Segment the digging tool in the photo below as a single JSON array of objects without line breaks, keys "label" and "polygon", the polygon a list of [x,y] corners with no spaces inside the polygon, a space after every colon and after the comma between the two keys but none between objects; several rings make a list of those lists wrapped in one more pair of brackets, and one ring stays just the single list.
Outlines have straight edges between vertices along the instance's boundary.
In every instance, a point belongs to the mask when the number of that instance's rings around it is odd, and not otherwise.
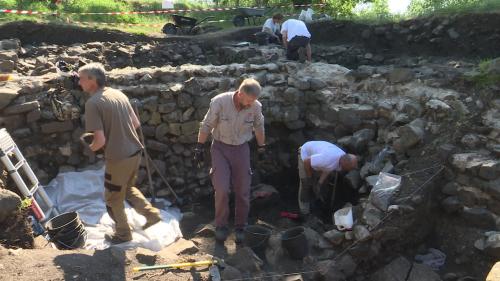
[{"label": "digging tool", "polygon": [[147,162],[151,162],[151,164],[156,171],[160,176],[160,177],[167,186],[174,196],[175,200],[175,202],[178,206],[182,206],[184,204],[184,200],[176,194],[176,193],[172,187],[168,182],[166,178],[165,178],[163,174],[160,170],[148,155]]},{"label": "digging tool", "polygon": [[[146,167],[149,185],[149,189],[151,194],[151,203],[154,204],[156,203],[156,194],[151,175],[151,170],[149,164],[149,160],[150,158],[148,153],[147,150],[143,133],[141,125],[140,124],[138,128],[140,140],[144,148],[143,150],[146,160]],[[133,109],[138,119],[139,115],[136,103],[133,103]]]},{"label": "digging tool", "polygon": [[177,263],[162,265],[148,266],[138,267],[134,267],[132,271],[136,272],[153,270],[164,269],[168,270],[170,269],[174,269],[187,268],[205,266],[219,266],[224,267],[224,263],[223,260],[217,258],[213,258],[215,259],[193,262]]}]

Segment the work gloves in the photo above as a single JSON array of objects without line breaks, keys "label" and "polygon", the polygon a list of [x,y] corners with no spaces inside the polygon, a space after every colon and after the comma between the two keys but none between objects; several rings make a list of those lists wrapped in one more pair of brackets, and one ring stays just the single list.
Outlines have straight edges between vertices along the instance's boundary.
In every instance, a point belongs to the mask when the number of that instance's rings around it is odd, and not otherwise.
[{"label": "work gloves", "polygon": [[204,165],[204,154],[205,156],[204,149],[204,145],[201,143],[197,143],[194,149],[193,154],[193,159],[197,167],[200,168]]}]

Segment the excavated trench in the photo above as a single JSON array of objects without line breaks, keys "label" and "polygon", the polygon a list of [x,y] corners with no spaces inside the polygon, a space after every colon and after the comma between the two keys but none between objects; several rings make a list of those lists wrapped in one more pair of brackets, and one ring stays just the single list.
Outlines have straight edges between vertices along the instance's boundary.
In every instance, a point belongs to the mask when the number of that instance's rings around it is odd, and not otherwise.
[{"label": "excavated trench", "polygon": [[[190,203],[183,211],[195,214],[182,221],[186,238],[196,238],[197,225],[209,223],[213,215],[212,191],[208,177],[208,166],[200,170],[193,168],[192,153],[199,122],[206,112],[210,98],[221,92],[234,89],[244,77],[255,77],[263,86],[263,105],[269,148],[263,161],[252,155],[254,191],[272,190],[266,198],[253,198],[250,222],[271,224],[275,229],[267,250],[263,272],[316,271],[302,276],[306,280],[386,280],[395,273],[402,280],[483,280],[496,256],[495,246],[475,247],[488,230],[496,230],[498,167],[498,99],[498,88],[476,88],[466,77],[475,66],[473,61],[448,57],[493,57],[499,55],[500,32],[494,15],[424,19],[373,27],[340,22],[315,24],[310,28],[315,31],[314,63],[310,65],[271,59],[273,53],[283,57],[283,50],[274,46],[232,47],[230,43],[219,45],[216,41],[248,39],[254,30],[207,35],[201,39],[177,38],[147,42],[149,38],[93,31],[73,42],[71,36],[39,38],[41,26],[25,23],[15,28],[4,26],[10,33],[2,33],[22,40],[9,52],[19,75],[18,79],[4,84],[4,94],[9,98],[2,105],[1,123],[13,136],[40,180],[45,184],[60,172],[78,170],[96,162],[84,154],[77,137],[83,132],[82,118],[85,95],[73,87],[70,80],[56,75],[54,63],[59,60],[75,65],[92,61],[102,62],[110,72],[108,84],[141,101],[139,111],[148,150],[175,190]],[[281,211],[297,213],[298,176],[296,149],[307,140],[329,140],[360,156],[359,170],[331,180],[331,188],[324,193],[325,202],[317,204],[313,211],[318,219],[302,222],[279,216]],[[311,255],[303,261],[291,261],[278,243],[280,232],[296,225],[306,226]],[[380,171],[403,175],[401,189],[392,197],[389,210],[375,206],[369,195]],[[355,224],[353,231],[339,232],[332,223],[332,213],[347,203],[353,204]],[[435,271],[414,261],[414,256],[428,253],[429,248],[441,249],[447,256],[445,263]],[[157,196],[168,198],[172,195],[154,174]],[[143,193],[148,194],[145,167],[141,167],[138,183]],[[203,250],[213,253],[212,240],[204,238]],[[389,147],[389,153],[375,161],[385,147]],[[32,32],[18,32],[24,25],[29,25]],[[43,40],[49,44],[38,45]]]}]

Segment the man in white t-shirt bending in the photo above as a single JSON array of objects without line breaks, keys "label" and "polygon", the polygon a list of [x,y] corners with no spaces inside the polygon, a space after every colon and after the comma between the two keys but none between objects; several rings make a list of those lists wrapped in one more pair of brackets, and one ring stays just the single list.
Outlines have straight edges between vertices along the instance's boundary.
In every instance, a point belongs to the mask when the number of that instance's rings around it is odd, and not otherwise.
[{"label": "man in white t-shirt bending", "polygon": [[[332,171],[349,171],[357,168],[357,156],[345,153],[342,149],[331,143],[324,141],[310,141],[299,147],[298,164],[299,176],[300,180],[298,200],[301,214],[306,215],[310,213],[310,201],[312,200],[313,192],[313,185],[317,184],[321,187],[325,182]],[[320,173],[318,183],[313,183],[313,174],[316,172]]]},{"label": "man in white t-shirt bending", "polygon": [[304,22],[294,19],[289,19],[284,22],[281,28],[281,32],[283,40],[283,44],[287,51],[287,59],[294,60],[299,60],[299,49],[304,48],[306,52],[308,62],[312,62],[310,41],[311,35],[306,26]]},{"label": "man in white t-shirt bending", "polygon": [[272,43],[276,43],[280,44],[281,40],[280,25],[283,19],[283,15],[279,14],[275,14],[272,16],[273,17],[266,20],[261,31],[267,33],[269,36],[269,42]]}]

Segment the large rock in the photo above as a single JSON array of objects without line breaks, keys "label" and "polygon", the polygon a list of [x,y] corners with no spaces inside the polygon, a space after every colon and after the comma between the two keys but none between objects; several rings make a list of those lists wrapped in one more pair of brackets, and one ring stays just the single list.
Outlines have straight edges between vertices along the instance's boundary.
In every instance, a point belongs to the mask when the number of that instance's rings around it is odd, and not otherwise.
[{"label": "large rock", "polygon": [[47,134],[58,133],[73,130],[73,124],[71,120],[66,120],[68,121],[58,122],[52,122],[44,124],[41,125],[41,127],[42,133]]},{"label": "large rock", "polygon": [[32,111],[40,108],[40,105],[38,101],[30,101],[32,102],[28,102],[20,104],[12,105],[4,109],[3,113],[7,115],[10,115],[24,113]]},{"label": "large rock", "polygon": [[489,74],[496,75],[500,75],[500,57],[499,57],[490,61],[487,68],[487,73]]},{"label": "large rock", "polygon": [[398,152],[404,152],[411,148],[423,140],[425,133],[425,121],[421,119],[416,119],[408,124],[397,129],[397,133],[399,138],[395,140],[393,145],[394,149]]},{"label": "large rock", "polygon": [[390,263],[373,274],[370,280],[373,281],[406,281],[410,270],[412,265],[406,258],[402,257],[398,257]]},{"label": "large rock", "polygon": [[262,264],[263,266],[263,262],[249,247],[245,247],[237,250],[237,252],[226,259],[226,263],[234,267],[243,272],[255,273],[261,270]]},{"label": "large rock", "polygon": [[0,40],[0,49],[3,50],[10,50],[17,51],[20,49],[21,45],[21,44],[19,39],[3,39],[5,40]]},{"label": "large rock", "polygon": [[312,63],[300,68],[294,75],[296,77],[308,78],[312,78],[320,80],[324,82],[329,85],[338,86],[347,85],[348,81],[346,75],[350,70],[342,66],[334,64],[321,63]]},{"label": "large rock", "polygon": [[407,281],[441,281],[441,280],[440,276],[436,273],[428,266],[423,264],[413,263],[413,266],[409,275]]},{"label": "large rock", "polygon": [[0,110],[1,110],[7,106],[14,99],[18,96],[19,92],[21,89],[17,84],[11,83],[7,83],[1,87],[0,88]]},{"label": "large rock", "polygon": [[400,83],[407,82],[413,79],[413,73],[410,69],[404,68],[395,68],[394,70],[390,72],[388,76],[388,80],[392,83]]},{"label": "large rock", "polygon": [[0,188],[0,223],[4,221],[7,217],[11,216],[13,212],[17,210],[20,207],[21,203],[21,199],[18,195],[13,192],[9,190]]},{"label": "large rock", "polygon": [[167,247],[166,250],[177,255],[192,255],[198,252],[198,248],[192,241],[183,239],[184,238],[181,238],[175,242]]},{"label": "large rock", "polygon": [[462,217],[466,220],[465,221],[471,225],[487,229],[494,229],[496,226],[496,220],[494,214],[484,208],[476,207],[469,208],[464,206],[462,213]]}]

